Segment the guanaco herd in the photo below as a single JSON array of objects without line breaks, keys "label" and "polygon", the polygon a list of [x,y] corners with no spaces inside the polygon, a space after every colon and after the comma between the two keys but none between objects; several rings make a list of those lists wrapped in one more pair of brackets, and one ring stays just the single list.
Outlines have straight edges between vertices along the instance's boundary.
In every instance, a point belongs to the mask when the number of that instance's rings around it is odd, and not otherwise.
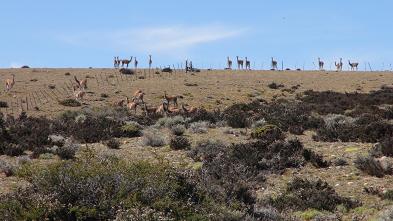
[{"label": "guanaco herd", "polygon": [[[247,70],[251,70],[251,64],[247,57],[245,57],[245,60],[239,59],[239,56],[236,56],[237,65],[239,70],[243,70],[244,68],[244,63],[245,65],[245,69]],[[358,71],[358,69],[359,63],[355,62],[353,63],[349,60],[348,60],[351,71]],[[343,67],[343,65],[342,58],[341,57],[339,62],[335,62],[336,70],[338,71],[342,71]],[[277,70],[278,68],[278,63],[272,56],[271,61],[271,70]],[[231,70],[233,65],[233,63],[229,56],[228,58],[227,56],[227,69]],[[319,57],[318,60],[319,70],[324,70],[324,64],[325,64]]]},{"label": "guanaco herd", "polygon": [[[162,102],[159,106],[153,107],[147,105],[143,98],[145,94],[142,90],[137,90],[133,95],[132,99],[127,98],[114,102],[113,106],[118,107],[122,107],[126,106],[129,110],[134,112],[136,115],[138,105],[140,106],[146,115],[157,114],[165,115],[166,114],[178,114],[182,113],[187,114],[195,113],[198,109],[195,107],[191,107],[187,108],[182,103],[179,109],[178,99],[183,98],[181,95],[176,95],[168,96],[165,90],[164,93]],[[171,105],[172,102],[172,107]]]},{"label": "guanaco herd", "polygon": [[[129,60],[127,59],[119,59],[119,56],[115,56],[114,59],[114,68],[124,68],[125,65],[128,69],[130,62],[131,64],[134,59],[134,68],[137,69],[139,63],[136,57],[131,56]],[[151,69],[153,63],[151,54],[150,56],[149,54],[149,61],[148,59],[149,69]]]}]

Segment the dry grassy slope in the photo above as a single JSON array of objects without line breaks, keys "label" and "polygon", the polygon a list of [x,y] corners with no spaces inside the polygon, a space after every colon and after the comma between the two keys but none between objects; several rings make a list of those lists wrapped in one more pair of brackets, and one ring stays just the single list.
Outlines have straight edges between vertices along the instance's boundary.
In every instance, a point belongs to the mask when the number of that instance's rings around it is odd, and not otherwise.
[{"label": "dry grassy slope", "polygon": [[[1,89],[0,100],[12,103],[12,107],[4,111],[17,113],[20,109],[20,103],[27,99],[29,104],[29,114],[38,115],[53,115],[67,108],[58,105],[56,99],[63,99],[71,96],[71,85],[74,75],[80,79],[86,76],[91,76],[88,80],[89,93],[86,99],[85,105],[94,106],[110,105],[116,100],[121,99],[125,96],[129,96],[137,89],[143,89],[146,93],[146,101],[152,105],[158,105],[165,89],[170,94],[177,94],[185,96],[182,102],[198,106],[202,105],[212,109],[218,107],[223,108],[236,102],[245,102],[257,96],[268,100],[275,96],[291,98],[295,95],[279,90],[272,90],[267,87],[270,82],[283,83],[287,89],[298,84],[302,86],[295,93],[310,89],[322,91],[329,90],[344,92],[358,91],[365,92],[376,89],[385,84],[389,85],[393,83],[393,74],[385,72],[374,72],[370,73],[362,72],[308,72],[286,71],[282,72],[262,71],[205,71],[192,75],[179,71],[172,74],[165,74],[155,75],[152,70],[150,74],[147,70],[139,70],[138,77],[146,75],[146,79],[142,80],[135,77],[122,77],[115,69],[0,69],[0,74],[2,83],[12,74],[16,75],[16,83],[11,93],[5,94]],[[109,98],[101,100],[101,93],[109,94]],[[41,111],[34,111],[32,107],[36,106],[35,102]],[[51,90],[47,85],[55,85],[57,89]],[[197,84],[197,86],[185,86],[188,84]],[[27,108],[25,102],[22,107]],[[68,72],[69,76],[64,75]]]},{"label": "dry grassy slope", "polygon": [[[248,101],[256,96],[269,100],[276,96],[292,98],[298,93],[310,89],[321,91],[330,90],[342,92],[351,92],[355,91],[366,92],[379,89],[383,85],[391,85],[393,81],[393,73],[379,72],[366,73],[362,72],[354,73],[344,72],[340,73],[332,72],[282,72],[260,71],[247,72],[235,71],[206,71],[192,75],[185,75],[182,71],[172,75],[166,74],[162,75],[146,74],[147,80],[138,80],[134,77],[125,78],[118,76],[104,80],[111,75],[116,75],[117,71],[110,69],[13,69],[0,71],[1,80],[5,79],[12,73],[16,74],[16,85],[10,94],[1,93],[0,100],[15,102],[34,92],[45,89],[47,93],[51,93],[48,84],[56,85],[58,91],[54,91],[60,99],[65,99],[64,82],[71,83],[74,74],[80,78],[89,75],[89,91],[95,94],[89,94],[85,103],[90,106],[100,106],[109,104],[125,95],[131,96],[132,92],[138,89],[143,89],[146,93],[146,100],[151,104],[158,104],[165,89],[170,94],[181,94],[185,97],[183,102],[198,106],[202,105],[209,108],[222,107],[238,102]],[[332,160],[338,157],[346,159],[351,165],[343,167],[332,167],[324,169],[317,169],[309,165],[301,169],[288,170],[284,175],[273,175],[269,177],[266,187],[258,192],[260,196],[273,194],[277,194],[285,188],[285,183],[295,176],[310,177],[319,177],[325,180],[337,190],[342,195],[363,200],[364,206],[344,214],[344,220],[352,220],[353,217],[357,217],[361,220],[369,220],[381,210],[393,204],[387,201],[381,201],[378,197],[367,195],[362,192],[363,186],[380,186],[389,189],[393,189],[392,176],[387,176],[381,179],[362,174],[356,169],[352,163],[357,154],[365,154],[373,144],[347,143],[334,143],[316,142],[311,139],[312,133],[307,131],[306,135],[298,136],[306,148],[312,149],[326,158]],[[187,165],[192,163],[186,156],[184,152],[173,151],[166,147],[157,149],[141,147],[140,138],[133,139],[121,139],[123,144],[120,150],[109,150],[101,144],[92,145],[97,151],[106,153],[110,152],[128,159],[155,159],[160,156],[176,165]],[[234,142],[244,141],[247,137],[233,137],[233,135],[224,134],[221,129],[211,129],[208,134],[202,135],[188,134],[192,141],[211,138]],[[40,105],[40,111],[34,111],[30,109],[29,114],[53,116],[67,108],[58,105],[53,97],[46,103]],[[22,183],[14,177],[8,178],[0,176],[0,193],[5,193]],[[294,94],[270,89],[266,86],[271,82],[282,83],[287,89],[300,83],[301,87]],[[100,93],[105,93],[109,95],[107,99],[100,101]],[[198,86],[186,86],[185,83],[196,84]],[[143,69],[137,76],[144,76]],[[69,76],[65,76],[66,71],[72,74]],[[11,161],[15,160],[7,157],[1,156]],[[41,159],[42,163],[47,162]]]}]

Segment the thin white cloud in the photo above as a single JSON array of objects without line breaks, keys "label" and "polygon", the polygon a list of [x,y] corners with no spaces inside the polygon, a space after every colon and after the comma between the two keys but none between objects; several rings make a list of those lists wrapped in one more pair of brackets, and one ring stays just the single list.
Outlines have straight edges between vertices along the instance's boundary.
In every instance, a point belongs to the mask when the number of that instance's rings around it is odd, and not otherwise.
[{"label": "thin white cloud", "polygon": [[244,33],[247,30],[243,28],[231,28],[226,26],[220,25],[190,26],[185,26],[180,25],[176,26],[142,28],[112,31],[93,31],[75,34],[66,34],[61,36],[60,38],[63,42],[74,45],[90,47],[108,47],[115,50],[132,51],[136,51],[144,53],[148,53],[152,52],[172,54],[178,52],[185,52],[195,47],[208,43],[236,37]]},{"label": "thin white cloud", "polygon": [[18,62],[11,62],[10,67],[11,68],[18,68],[22,67],[22,64]]}]

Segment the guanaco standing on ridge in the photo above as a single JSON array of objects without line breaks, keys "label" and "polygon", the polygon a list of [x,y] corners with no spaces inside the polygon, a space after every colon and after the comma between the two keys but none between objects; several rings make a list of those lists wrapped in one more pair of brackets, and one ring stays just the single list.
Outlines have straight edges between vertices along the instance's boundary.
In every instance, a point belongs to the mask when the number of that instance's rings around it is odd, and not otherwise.
[{"label": "guanaco standing on ridge", "polygon": [[318,59],[319,69],[320,71],[323,70],[324,66],[324,62],[319,58]]},{"label": "guanaco standing on ridge", "polygon": [[251,67],[250,62],[247,57],[245,57],[246,69],[247,70],[251,70]]},{"label": "guanaco standing on ridge", "polygon": [[135,57],[134,61],[134,65],[135,69],[137,69],[138,63],[138,61],[136,57]]},{"label": "guanaco standing on ridge", "polygon": [[152,55],[149,55],[149,69],[151,69],[153,61],[152,60]]},{"label": "guanaco standing on ridge", "polygon": [[242,70],[244,66],[244,61],[243,60],[239,60],[239,56],[237,56],[237,62],[239,71],[241,67]]},{"label": "guanaco standing on ridge", "polygon": [[133,56],[132,57],[131,55],[130,60],[125,59],[121,60],[122,67],[124,67],[125,64],[128,69],[130,63],[132,62]]},{"label": "guanaco standing on ridge", "polygon": [[164,97],[168,102],[168,107],[170,104],[170,102],[173,102],[174,106],[178,107],[176,106],[178,106],[178,101],[177,103],[178,98],[183,98],[183,96],[179,95],[181,96],[168,96],[165,90],[164,93]]},{"label": "guanaco standing on ridge", "polygon": [[342,59],[341,57],[340,60],[337,64],[337,62],[335,62],[335,65],[337,69],[337,71],[342,71],[343,66]]},{"label": "guanaco standing on ridge", "polygon": [[74,76],[74,78],[77,83],[79,88],[82,89],[87,89],[87,80],[86,78],[82,80],[78,80],[76,76]]},{"label": "guanaco standing on ridge", "polygon": [[277,70],[277,66],[278,62],[275,60],[274,60],[273,56],[271,59],[271,65],[273,70]]},{"label": "guanaco standing on ridge", "polygon": [[5,91],[8,92],[12,89],[15,84],[15,76],[14,74],[10,74],[12,75],[12,79],[6,79],[5,82]]},{"label": "guanaco standing on ridge", "polygon": [[232,60],[229,59],[231,58],[227,57],[227,65],[228,69],[232,69]]},{"label": "guanaco standing on ridge", "polygon": [[351,63],[351,62],[349,59],[348,61],[351,68],[351,71],[357,71],[358,69],[358,67],[359,63],[355,62],[357,63]]},{"label": "guanaco standing on ridge", "polygon": [[114,68],[119,68],[120,66],[121,60],[120,62],[119,57],[114,57]]}]

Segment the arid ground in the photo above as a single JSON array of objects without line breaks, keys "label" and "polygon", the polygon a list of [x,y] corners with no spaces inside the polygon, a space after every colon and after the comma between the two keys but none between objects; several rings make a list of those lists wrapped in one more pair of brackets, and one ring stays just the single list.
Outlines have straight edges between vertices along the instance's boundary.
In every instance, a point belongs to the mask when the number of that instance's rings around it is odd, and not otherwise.
[{"label": "arid ground", "polygon": [[[11,78],[11,74],[15,74],[15,85],[9,93],[5,93],[1,87],[0,101],[8,102],[9,108],[1,108],[2,112],[10,115],[18,115],[22,109],[32,116],[44,116],[53,118],[65,110],[77,110],[81,108],[109,106],[126,96],[131,97],[138,88],[146,92],[145,99],[146,103],[151,106],[156,106],[160,104],[164,91],[171,95],[183,95],[179,102],[198,107],[202,106],[209,110],[218,109],[222,110],[235,103],[247,103],[256,99],[263,99],[269,101],[280,99],[295,99],[297,95],[307,90],[368,93],[393,84],[393,73],[387,72],[347,72],[319,71],[203,71],[199,73],[187,74],[182,71],[177,71],[172,74],[146,70],[139,70],[137,75],[131,76],[120,75],[118,71],[113,69],[32,69],[0,69],[0,74],[2,82],[7,78]],[[332,165],[327,168],[316,168],[309,164],[299,169],[287,169],[283,175],[271,175],[267,180],[267,184],[264,188],[257,191],[259,197],[278,194],[284,189],[287,182],[296,176],[311,178],[320,178],[328,182],[340,195],[351,198],[355,198],[363,202],[363,206],[347,211],[342,211],[343,220],[370,220],[378,216],[381,211],[392,206],[393,202],[363,192],[363,187],[379,187],[387,189],[393,189],[392,176],[388,175],[383,178],[379,178],[364,174],[354,166],[353,162],[357,155],[366,154],[373,145],[372,143],[317,142],[312,139],[313,131],[307,131],[302,135],[286,135],[290,137],[297,136],[306,148],[310,149],[321,155],[328,160],[334,160],[339,157],[344,159],[350,164],[346,166],[336,166]],[[109,152],[128,159],[154,159],[159,155],[175,165],[184,165],[192,167],[194,163],[183,151],[172,150],[167,146],[159,148],[145,147],[141,144],[141,138],[121,138],[121,148],[117,150],[108,149],[105,145],[99,143],[91,145],[99,152]],[[221,128],[211,128],[207,134],[194,134],[186,132],[193,144],[199,140],[210,139],[217,139],[229,143],[237,143],[246,142],[249,138],[249,132],[245,129],[234,129],[240,132],[236,135],[224,133]],[[72,85],[76,75],[78,79],[87,78],[87,95],[83,101],[82,107],[64,107],[57,102],[72,97]],[[0,193],[7,193],[19,186],[28,185],[18,177],[8,177],[0,174]],[[42,163],[48,163],[58,159],[54,156],[49,158],[43,157],[33,160]],[[274,82],[285,86],[279,89],[272,89],[267,86]],[[2,160],[14,162],[14,158],[6,156],[0,156]],[[137,114],[141,114],[140,108]]]}]

